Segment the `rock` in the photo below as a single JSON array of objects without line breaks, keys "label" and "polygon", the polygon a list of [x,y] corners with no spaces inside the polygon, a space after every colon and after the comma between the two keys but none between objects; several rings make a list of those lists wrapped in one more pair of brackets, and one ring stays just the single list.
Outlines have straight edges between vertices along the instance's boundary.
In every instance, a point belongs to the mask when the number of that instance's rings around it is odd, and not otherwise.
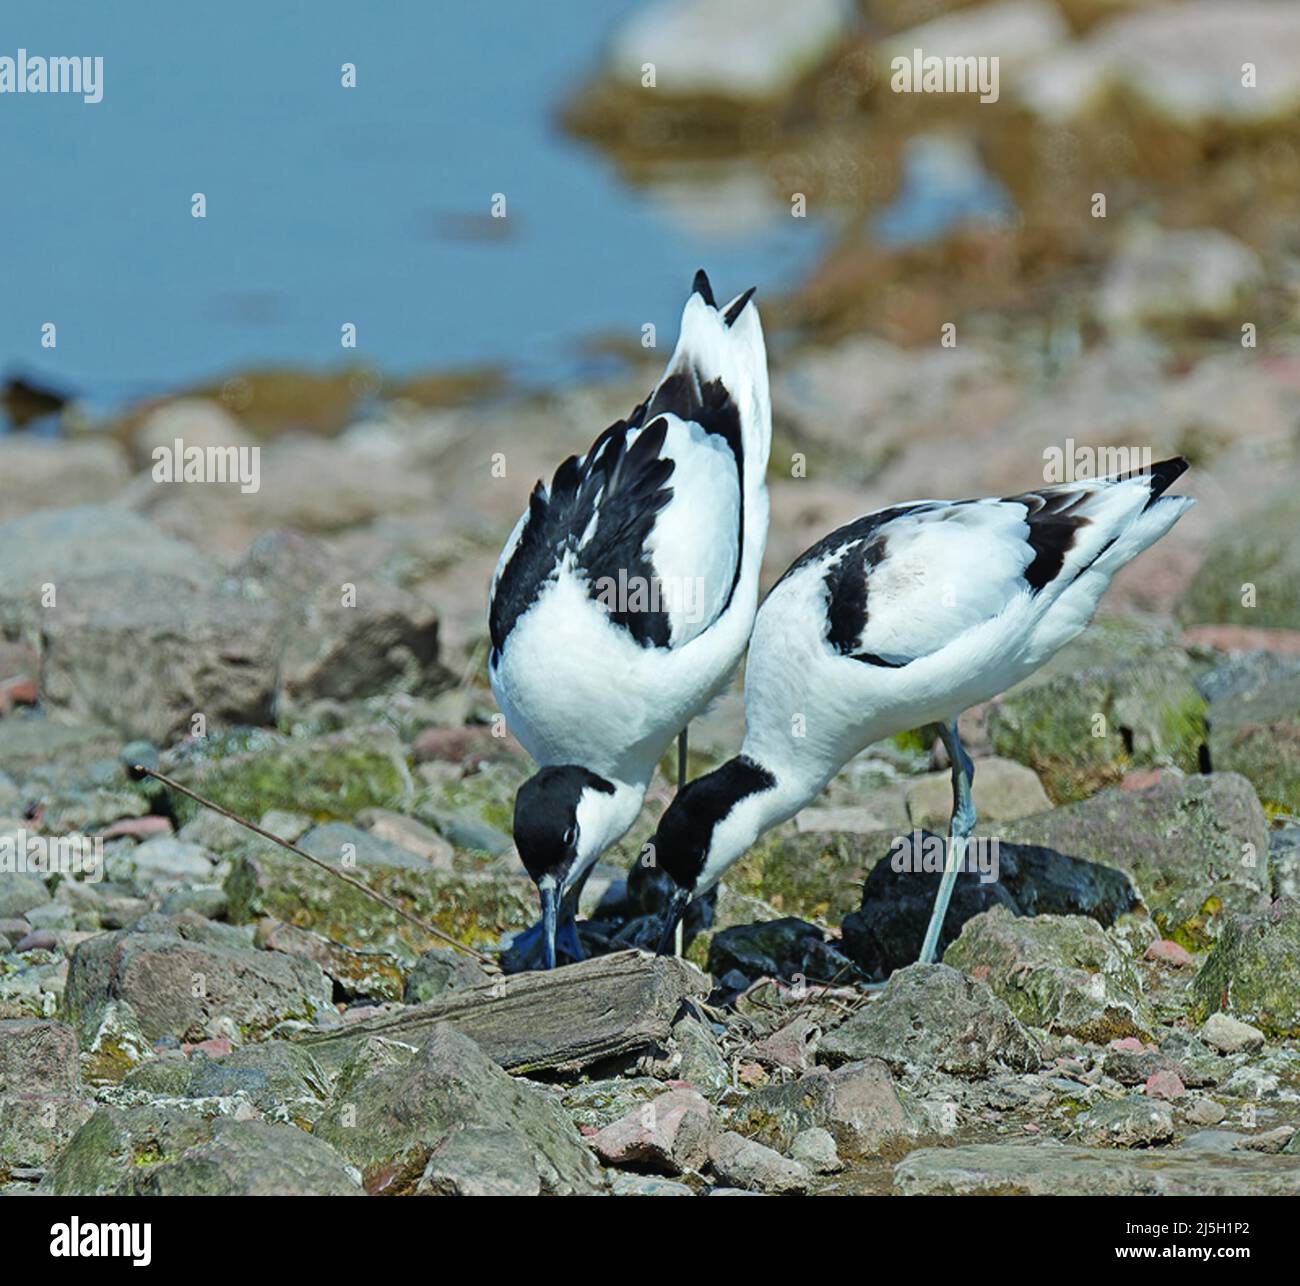
[{"label": "rock", "polygon": [[1186,1092],[1186,1087],[1176,1071],[1166,1068],[1154,1072],[1145,1083],[1144,1090],[1148,1098],[1170,1100],[1181,1098]]},{"label": "rock", "polygon": [[234,572],[246,596],[270,600],[278,606],[281,624],[280,667],[283,696],[288,704],[302,706],[318,699],[349,700],[397,692],[432,694],[448,686],[452,678],[439,663],[438,616],[431,606],[402,588],[371,578],[360,584],[359,574],[341,570],[336,550],[293,531],[277,530],[264,533],[256,539]]},{"label": "rock", "polygon": [[127,571],[154,575],[191,588],[212,586],[216,574],[212,564],[190,545],[167,537],[145,519],[120,508],[88,505],[68,508],[44,509],[0,523],[0,547],[5,550],[4,566],[0,569],[0,632],[36,646],[48,609],[42,606],[42,585],[55,585],[60,601],[65,588],[73,583],[92,584]]},{"label": "rock", "polygon": [[1197,1098],[1186,1109],[1186,1117],[1189,1123],[1202,1126],[1213,1126],[1224,1120],[1227,1114],[1224,1107],[1210,1098]]},{"label": "rock", "polygon": [[975,1144],[949,1148],[924,1148],[913,1151],[894,1168],[894,1184],[903,1195],[969,1195],[980,1194],[1124,1196],[1139,1195],[1203,1196],[1294,1195],[1300,1192],[1300,1168],[1285,1159],[1242,1154],[1215,1156],[1210,1164],[1204,1152],[1187,1148],[1172,1151],[1117,1153],[1114,1149],[1045,1144]]},{"label": "rock", "polygon": [[828,1131],[820,1127],[811,1127],[796,1134],[791,1142],[790,1157],[814,1173],[827,1174],[838,1172],[843,1166],[837,1151],[834,1138]]},{"label": "rock", "polygon": [[718,977],[735,969],[753,981],[763,977],[829,982],[855,976],[855,966],[826,940],[824,932],[812,924],[794,917],[786,917],[775,921],[739,926],[714,933],[709,947],[708,970]]},{"label": "rock", "polygon": [[619,1173],[613,1177],[610,1187],[611,1194],[617,1196],[694,1196],[692,1189],[687,1185],[657,1176],[643,1175],[632,1173]]},{"label": "rock", "polygon": [[629,87],[642,87],[646,62],[659,69],[654,91],[677,97],[718,96],[741,101],[776,97],[790,89],[803,74],[823,60],[849,32],[853,9],[841,0],[814,0],[793,10],[773,0],[746,4],[738,0],[659,0],[637,11],[614,33],[607,58],[610,78]]},{"label": "rock", "polygon": [[508,1130],[477,1126],[451,1132],[432,1153],[416,1188],[419,1194],[465,1196],[536,1196],[541,1194],[541,1181],[536,1160],[527,1140]]},{"label": "rock", "polygon": [[[1013,820],[1050,809],[1051,803],[1036,773],[1015,760],[992,758],[976,762],[973,796],[980,820],[986,824]],[[952,810],[951,774],[945,771],[921,776],[907,791],[907,804],[912,826],[943,832],[947,832]]]},{"label": "rock", "polygon": [[195,714],[201,712],[210,726],[270,724],[277,684],[277,623],[274,611],[237,595],[191,584],[185,579],[137,570],[91,579],[80,577],[60,586],[57,606],[46,610],[42,622],[41,703],[49,716],[68,723],[101,722],[128,737],[164,744],[192,733]]},{"label": "rock", "polygon": [[1300,661],[1292,659],[1287,663],[1277,663],[1260,683],[1212,705],[1209,720],[1209,759],[1216,771],[1240,773],[1250,781],[1267,807],[1293,815],[1300,812]]},{"label": "rock", "polygon": [[147,841],[131,851],[130,856],[136,882],[146,888],[178,884],[203,883],[211,877],[217,860],[216,855],[195,844],[167,836],[160,836]]},{"label": "rock", "polygon": [[1178,606],[1179,619],[1190,625],[1207,621],[1262,627],[1296,628],[1300,620],[1300,489],[1292,477],[1277,491],[1261,498],[1252,511],[1234,514],[1229,522],[1213,532],[1208,544],[1209,551]]},{"label": "rock", "polygon": [[79,1061],[76,1034],[70,1026],[61,1022],[15,1019],[0,1021],[0,1094],[33,1093],[73,1093],[79,1084]]},{"label": "rock", "polygon": [[[285,1040],[269,1040],[240,1047],[220,1057],[207,1057],[195,1051],[187,1064],[181,1064],[186,1083],[173,1091],[178,1097],[201,1098],[243,1095],[264,1115],[310,1129],[330,1097],[330,1080],[309,1049]],[[144,1073],[157,1063],[136,1068],[124,1078],[125,1085],[145,1084]]]},{"label": "rock", "polygon": [[1249,782],[1234,774],[1216,774],[1184,778],[1165,776],[1148,788],[1135,791],[1113,790],[1042,815],[1008,824],[1003,833],[1014,841],[1059,846],[1076,855],[1125,872],[1165,937],[1193,950],[1205,949],[1218,936],[1225,911],[1253,911],[1268,903],[1268,825]]},{"label": "rock", "polygon": [[366,827],[378,838],[406,849],[438,869],[451,869],[454,850],[449,842],[436,832],[416,819],[384,809],[366,809],[358,816],[357,823]]},{"label": "rock", "polygon": [[1024,1072],[1035,1070],[1042,1062],[1041,1051],[1004,1003],[985,986],[942,964],[915,964],[894,973],[878,999],[858,1009],[845,1023],[823,1039],[818,1049],[819,1060],[831,1066],[878,1056],[896,1071],[910,1065],[966,1076],[986,1076],[998,1065]]},{"label": "rock", "polygon": [[34,511],[92,504],[109,499],[125,485],[129,476],[128,466],[120,447],[105,435],[80,439],[65,437],[52,440],[9,435],[0,441],[0,477],[22,481],[20,485],[7,486],[0,498],[0,523]]},{"label": "rock", "polygon": [[754,1191],[785,1195],[800,1194],[807,1191],[811,1177],[807,1168],[800,1162],[788,1159],[772,1149],[728,1130],[713,1139],[709,1148],[709,1166],[722,1185]]},{"label": "rock", "polygon": [[1137,329],[1165,322],[1185,326],[1189,320],[1223,321],[1235,318],[1241,301],[1256,288],[1264,272],[1259,255],[1235,238],[1215,228],[1167,228],[1141,222],[1127,229],[1102,281],[1096,308],[1103,323],[1111,329]]},{"label": "rock", "polygon": [[11,949],[15,943],[27,937],[32,932],[30,923],[20,917],[7,917],[0,920],[0,937],[6,940]]},{"label": "rock", "polygon": [[832,1136],[842,1157],[851,1160],[878,1155],[884,1148],[898,1146],[917,1132],[914,1119],[897,1092],[885,1063],[873,1058],[829,1071],[820,1067],[789,1083],[765,1087],[752,1092],[734,1112],[733,1125],[739,1131],[783,1153],[789,1151],[797,1134],[812,1127],[825,1128]]},{"label": "rock", "polygon": [[1284,897],[1300,899],[1300,826],[1289,826],[1273,832],[1270,837],[1269,863],[1274,900]]},{"label": "rock", "polygon": [[[357,828],[339,822],[313,828],[300,842],[307,852],[353,877],[455,939],[470,944],[491,945],[505,932],[531,923],[536,914],[536,891],[524,873],[466,873],[437,871],[416,855]],[[342,945],[386,950],[407,957],[418,955],[430,946],[429,936],[402,916],[341,881],[330,878],[296,855],[261,842],[236,857],[225,885],[230,920],[241,923],[267,916],[308,929]]]},{"label": "rock", "polygon": [[[1181,1080],[1182,1066],[1174,1059],[1129,1037],[1122,1041],[1112,1041],[1104,1059],[1103,1066],[1106,1075],[1127,1086],[1144,1085],[1156,1074],[1167,1073]],[[1137,1048],[1125,1048],[1125,1046],[1137,1046]]]},{"label": "rock", "polygon": [[346,947],[311,931],[271,920],[264,920],[258,923],[255,943],[260,949],[277,952],[315,962],[335,984],[335,994],[348,999],[368,998],[380,1001],[397,1001],[403,999],[404,979],[400,962],[388,953]]},{"label": "rock", "polygon": [[141,1033],[150,1041],[168,1034],[201,1041],[218,1019],[231,1019],[246,1036],[264,1033],[286,1019],[314,1023],[317,1014],[332,1007],[331,987],[319,967],[310,961],[242,946],[242,935],[197,918],[145,916],[129,929],[98,935],[79,943],[71,958],[66,995],[67,1009],[84,1042],[90,1042],[111,1003],[125,1001],[136,1015]]},{"label": "rock", "polygon": [[1196,689],[1191,661],[1165,635],[1104,618],[1059,653],[1048,665],[997,699],[988,711],[988,738],[996,754],[1023,762],[1033,769],[1054,801],[1062,803],[1088,798],[1101,786],[1114,784],[1132,767],[1174,766],[1190,773],[1198,771],[1205,730],[1205,701]]},{"label": "rock", "polygon": [[944,963],[987,983],[1021,1022],[1098,1043],[1130,1035],[1144,1037],[1151,1024],[1132,965],[1095,921],[1082,917],[1042,916],[1018,919],[1000,907],[969,920],[957,941],[945,952]]},{"label": "rock", "polygon": [[1202,1040],[1222,1054],[1231,1054],[1259,1049],[1264,1043],[1264,1035],[1256,1028],[1220,1012],[1215,1012],[1205,1021],[1200,1033]]},{"label": "rock", "polygon": [[645,1105],[670,1090],[664,1081],[647,1076],[617,1076],[602,1080],[582,1081],[564,1088],[561,1102],[569,1116],[584,1134],[593,1134],[624,1117],[635,1108]]},{"label": "rock", "polygon": [[[1250,0],[1226,10],[1214,0],[1197,0],[1177,7],[1134,8],[1092,28],[1086,37],[1028,70],[1019,89],[1030,107],[1052,120],[1065,120],[1096,107],[1114,92],[1186,127],[1200,123],[1243,125],[1287,118],[1300,100],[1300,23],[1287,7]],[[1238,67],[1247,59],[1257,66],[1256,83],[1245,86]],[[1225,56],[1235,69],[1233,75],[1224,75]]]},{"label": "rock", "polygon": [[438,998],[446,992],[483,983],[490,977],[474,959],[450,949],[432,948],[422,954],[406,977],[401,1000],[408,1005],[418,1004]]},{"label": "rock", "polygon": [[681,960],[629,951],[595,958],[555,970],[516,975],[449,992],[433,1000],[349,1025],[341,1030],[303,1036],[302,1040],[323,1058],[338,1060],[372,1035],[415,1044],[436,1024],[451,1023],[470,1036],[500,1065],[521,1074],[540,1070],[571,1075],[609,1060],[664,1045],[686,1002],[703,997],[708,985],[698,970]]},{"label": "rock", "polygon": [[[971,918],[998,905],[1017,915],[1054,914],[1085,914],[1107,925],[1137,904],[1137,896],[1127,876],[1101,863],[1081,860],[1048,847],[1016,843],[1001,838],[984,842],[958,875],[937,946],[941,954]],[[873,865],[862,890],[861,908],[843,921],[843,949],[870,977],[883,978],[918,959],[941,878],[947,839],[916,831],[910,836],[894,837],[889,855]],[[917,869],[914,854],[919,854],[923,869]]]},{"label": "rock", "polygon": [[9,1171],[29,1167],[42,1168],[63,1149],[76,1132],[95,1111],[94,1102],[75,1095],[32,1090],[16,1093],[0,1093],[0,1176],[6,1176]]},{"label": "rock", "polygon": [[1231,917],[1191,986],[1197,1018],[1204,1019],[1221,1009],[1255,1025],[1268,1036],[1280,1039],[1300,1036],[1300,900],[1281,899],[1259,914]]},{"label": "rock", "polygon": [[603,1162],[610,1165],[652,1169],[671,1175],[700,1169],[710,1156],[710,1147],[717,1130],[710,1105],[697,1090],[679,1089],[663,1094],[603,1128],[589,1139],[590,1145]]},{"label": "rock", "polygon": [[911,60],[914,49],[920,48],[926,56],[959,57],[996,55],[999,59],[1004,86],[1028,73],[1056,49],[1069,43],[1070,29],[1057,8],[1040,0],[1006,0],[981,7],[978,13],[963,9],[942,13],[921,25],[886,36],[879,44],[880,75],[888,81],[890,62],[899,55]]},{"label": "rock", "polygon": [[0,915],[7,919],[22,917],[35,908],[49,903],[51,899],[43,881],[38,876],[22,872],[0,872]]},{"label": "rock", "polygon": [[731,1084],[731,1068],[720,1048],[716,1036],[707,1024],[691,1014],[687,1014],[677,1021],[672,1028],[671,1043],[682,1058],[675,1071],[676,1076],[694,1087],[707,1092],[716,1092]]},{"label": "rock", "polygon": [[323,1141],[289,1125],[219,1117],[212,1119],[170,1108],[148,1106],[124,1110],[103,1106],[80,1128],[64,1152],[53,1162],[40,1189],[57,1195],[361,1195],[361,1191],[343,1158]]},{"label": "rock", "polygon": [[751,1047],[752,1056],[761,1063],[780,1068],[801,1072],[808,1070],[813,1064],[813,1058],[821,1031],[821,1025],[814,1014],[800,1014],[796,1009],[795,1016]]},{"label": "rock", "polygon": [[[388,728],[370,727],[316,737],[290,739],[263,733],[253,738],[251,748],[245,749],[209,737],[204,758],[175,767],[177,779],[243,817],[259,817],[272,807],[306,813],[317,819],[348,819],[367,807],[392,805],[410,795],[412,784],[400,742]],[[187,823],[199,808],[182,797],[172,800],[183,823]]]},{"label": "rock", "polygon": [[435,1026],[417,1051],[383,1042],[386,1048],[365,1047],[341,1075],[331,1105],[315,1126],[315,1136],[337,1147],[346,1158],[363,1170],[366,1191],[394,1193],[417,1188],[438,1148],[455,1131],[476,1128],[510,1132],[526,1147],[543,1192],[562,1195],[600,1191],[602,1178],[594,1158],[568,1118],[549,1098],[509,1077],[470,1039],[445,1022]]},{"label": "rock", "polygon": [[1171,1141],[1174,1136],[1173,1114],[1168,1104],[1139,1096],[1101,1102],[1078,1118],[1079,1136],[1084,1143],[1093,1146],[1145,1147]]},{"label": "rock", "polygon": [[1194,963],[1193,958],[1184,948],[1177,943],[1166,939],[1161,939],[1148,946],[1145,951],[1143,956],[1145,960],[1167,964],[1176,967],[1185,967]]}]

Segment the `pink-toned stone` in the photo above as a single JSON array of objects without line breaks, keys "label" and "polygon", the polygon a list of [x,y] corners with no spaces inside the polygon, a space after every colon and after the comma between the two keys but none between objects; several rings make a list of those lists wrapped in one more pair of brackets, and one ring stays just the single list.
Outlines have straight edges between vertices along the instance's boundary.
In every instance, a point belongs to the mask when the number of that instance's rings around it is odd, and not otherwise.
[{"label": "pink-toned stone", "polygon": [[1120,782],[1120,789],[1127,792],[1143,791],[1159,784],[1162,776],[1161,770],[1157,769],[1137,770],[1127,773]]},{"label": "pink-toned stone", "polygon": [[1108,1044],[1108,1049],[1124,1052],[1141,1053],[1150,1048],[1137,1037],[1130,1036],[1124,1038],[1113,1040]]},{"label": "pink-toned stone", "polygon": [[108,839],[126,836],[141,839],[158,835],[172,833],[172,823],[167,817],[155,815],[147,815],[139,817],[121,819],[112,823],[103,833],[103,838]]},{"label": "pink-toned stone", "polygon": [[593,1135],[589,1143],[606,1164],[650,1167],[674,1174],[700,1168],[708,1159],[709,1147],[717,1128],[708,1102],[694,1089],[673,1090],[639,1106]]},{"label": "pink-toned stone", "polygon": [[183,1043],[181,1047],[183,1052],[188,1055],[197,1052],[202,1052],[210,1058],[220,1058],[229,1055],[232,1050],[232,1045],[229,1039],[223,1037],[210,1039],[195,1043]]},{"label": "pink-toned stone", "polygon": [[1176,1072],[1168,1069],[1162,1069],[1152,1074],[1145,1083],[1145,1093],[1150,1097],[1173,1100],[1181,1097],[1187,1092],[1183,1082]]},{"label": "pink-toned stone", "polygon": [[1300,655],[1300,630],[1295,630],[1226,624],[1204,624],[1191,627],[1185,631],[1180,641],[1183,647],[1199,645],[1226,652],[1256,651],[1263,650],[1279,655]]},{"label": "pink-toned stone", "polygon": [[1189,952],[1179,944],[1171,940],[1161,939],[1149,945],[1144,954],[1145,959],[1164,963],[1179,967],[1184,967],[1194,964],[1193,959]]},{"label": "pink-toned stone", "polygon": [[779,1067],[803,1072],[813,1065],[814,1042],[820,1027],[811,1018],[801,1017],[788,1022],[752,1048],[753,1056],[760,1061]]}]

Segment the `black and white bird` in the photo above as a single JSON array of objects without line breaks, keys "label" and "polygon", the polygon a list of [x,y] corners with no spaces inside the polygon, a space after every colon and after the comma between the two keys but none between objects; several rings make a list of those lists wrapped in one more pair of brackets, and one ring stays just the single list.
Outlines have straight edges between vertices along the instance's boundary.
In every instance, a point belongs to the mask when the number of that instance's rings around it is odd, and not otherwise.
[{"label": "black and white bird", "polygon": [[1144,471],[1053,487],[1003,499],[913,502],[876,511],[840,528],[802,554],[776,584],[758,612],[745,669],[746,730],[740,755],[682,788],[659,822],[654,842],[655,861],[674,881],[661,952],[691,898],[706,893],[763,832],[789,818],[815,798],[844,764],[873,741],[935,723],[951,760],[954,797],[949,854],[919,958],[931,961],[976,815],[971,796],[973,766],[958,737],[959,713],[1023,680],[1084,629],[1115,572],[1167,532],[1193,499],[1161,496],[1188,466],[1173,458]]},{"label": "black and white bird", "polygon": [[542,921],[513,945],[549,968],[555,964],[558,925],[566,954],[581,959],[574,923],[578,895],[594,861],[632,827],[659,759],[678,737],[679,775],[684,776],[686,727],[726,686],[738,665],[753,626],[769,513],[765,477],[772,435],[765,344],[752,289],[719,308],[702,270],[684,307],[678,343],[657,386],[629,417],[607,428],[584,455],[566,459],[547,487],[539,481],[500,558],[491,588],[489,679],[508,727],[541,767],[517,792],[513,832],[521,860],[540,890]]}]

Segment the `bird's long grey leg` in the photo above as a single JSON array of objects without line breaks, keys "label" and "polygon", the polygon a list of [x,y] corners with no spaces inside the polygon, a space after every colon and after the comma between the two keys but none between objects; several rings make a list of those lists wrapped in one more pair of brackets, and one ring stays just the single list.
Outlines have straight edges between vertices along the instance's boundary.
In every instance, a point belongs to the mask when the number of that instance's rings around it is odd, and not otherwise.
[{"label": "bird's long grey leg", "polygon": [[958,873],[964,863],[967,841],[976,823],[976,812],[971,792],[975,767],[961,744],[956,719],[950,725],[940,725],[940,736],[950,758],[953,790],[953,804],[948,851],[943,874],[919,957],[921,963],[932,963],[940,934]]},{"label": "bird's long grey leg", "polygon": [[[687,777],[688,751],[688,725],[680,731],[678,738],[678,777],[677,788],[679,793],[686,783]],[[683,955],[684,945],[684,914],[677,922],[674,939],[674,955],[679,958]]]}]

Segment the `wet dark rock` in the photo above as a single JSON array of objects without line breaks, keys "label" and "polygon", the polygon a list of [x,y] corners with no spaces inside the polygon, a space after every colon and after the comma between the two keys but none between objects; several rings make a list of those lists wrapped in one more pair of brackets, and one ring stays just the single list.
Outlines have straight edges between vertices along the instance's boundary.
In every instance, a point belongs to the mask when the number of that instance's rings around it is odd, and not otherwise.
[{"label": "wet dark rock", "polygon": [[1040,1049],[1006,1004],[986,986],[943,964],[917,964],[895,972],[880,997],[858,1009],[844,1024],[823,1038],[818,1048],[818,1060],[832,1066],[876,1056],[898,1071],[910,1065],[965,1076],[985,1076],[998,1065],[1024,1072],[1035,1070],[1043,1060]]},{"label": "wet dark rock", "polygon": [[714,934],[709,947],[708,969],[719,978],[736,970],[751,981],[764,977],[822,982],[851,980],[859,975],[854,963],[827,940],[823,930],[794,916],[778,920],[734,927]]},{"label": "wet dark rock", "polygon": [[415,1190],[438,1149],[454,1131],[475,1128],[509,1131],[527,1146],[543,1192],[561,1194],[599,1191],[602,1186],[598,1164],[574,1126],[551,1099],[506,1075],[473,1041],[448,1024],[438,1024],[416,1052],[388,1041],[368,1042],[341,1076],[330,1105],[315,1127],[315,1136],[333,1145],[364,1173],[366,1191],[391,1193]]},{"label": "wet dark rock", "polygon": [[[1107,926],[1136,905],[1138,898],[1128,877],[1110,866],[1070,856],[1049,847],[998,840],[997,879],[984,883],[978,870],[959,872],[939,939],[938,952],[941,956],[971,918],[995,907],[1004,907],[1011,915],[1086,915]],[[941,878],[941,871],[895,871],[889,853],[872,866],[863,888],[861,909],[844,919],[843,950],[871,978],[882,979],[918,959]],[[923,831],[922,851],[940,838]]]}]

